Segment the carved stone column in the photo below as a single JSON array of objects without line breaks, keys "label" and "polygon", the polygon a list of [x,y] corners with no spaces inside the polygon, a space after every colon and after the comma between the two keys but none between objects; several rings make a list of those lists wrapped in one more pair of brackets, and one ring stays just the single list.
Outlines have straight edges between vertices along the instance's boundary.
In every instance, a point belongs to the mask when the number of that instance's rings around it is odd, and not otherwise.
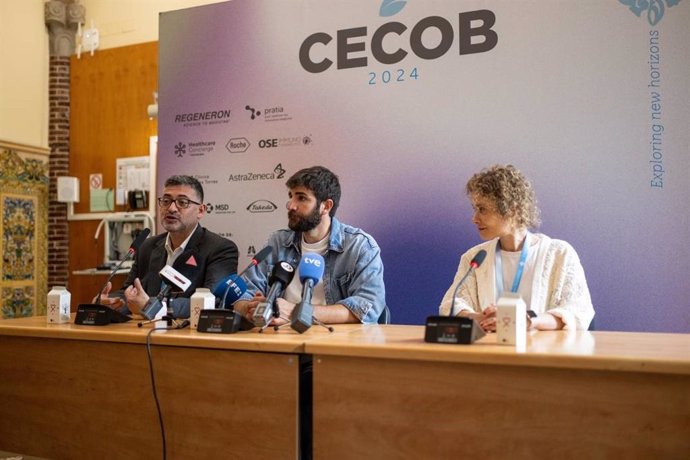
[{"label": "carved stone column", "polygon": [[45,21],[49,34],[49,145],[50,149],[49,172],[50,181],[48,215],[48,286],[61,285],[67,286],[69,278],[69,228],[67,218],[67,208],[65,204],[57,202],[57,191],[56,187],[57,177],[69,175],[70,127],[70,56],[74,54],[78,24],[85,21],[85,7],[71,0],[52,0],[46,2],[44,7]]},{"label": "carved stone column", "polygon": [[84,6],[69,0],[50,0],[45,3],[44,13],[46,26],[48,27],[50,40],[50,56],[69,57],[75,51],[76,36],[75,38],[79,23],[84,23],[85,17],[85,10]]}]

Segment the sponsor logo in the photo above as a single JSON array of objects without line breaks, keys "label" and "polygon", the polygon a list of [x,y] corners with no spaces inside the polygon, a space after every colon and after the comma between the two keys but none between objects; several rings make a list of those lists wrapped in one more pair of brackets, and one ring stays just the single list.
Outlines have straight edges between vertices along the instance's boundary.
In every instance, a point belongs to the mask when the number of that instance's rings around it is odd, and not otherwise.
[{"label": "sponsor logo", "polygon": [[183,142],[178,142],[175,146],[175,154],[178,158],[182,158],[186,152],[186,146]]},{"label": "sponsor logo", "polygon": [[270,201],[266,200],[257,200],[248,205],[246,209],[251,213],[268,213],[273,212],[278,208],[275,204]]},{"label": "sponsor logo", "polygon": [[250,112],[250,118],[251,120],[255,120],[257,117],[261,116],[261,111],[254,108],[248,105],[246,105],[244,109]]},{"label": "sponsor logo", "polygon": [[280,162],[273,170],[276,175],[276,179],[282,179],[284,176],[286,171],[282,168],[282,164]]},{"label": "sponsor logo", "polygon": [[216,232],[219,236],[230,239],[231,238],[233,237],[233,234],[230,232]]},{"label": "sponsor logo", "polygon": [[218,179],[212,177],[208,175],[194,175],[193,177],[197,179],[203,185],[218,184]]},{"label": "sponsor logo", "polygon": [[243,137],[237,138],[232,138],[228,141],[226,145],[226,149],[231,153],[241,153],[246,152],[251,144],[247,139]]},{"label": "sponsor logo", "polygon": [[278,140],[274,138],[275,139],[263,139],[258,142],[259,149],[260,148],[273,148],[278,146]]},{"label": "sponsor logo", "polygon": [[[484,9],[472,11],[461,12],[452,19],[434,15],[423,18],[412,26],[399,21],[393,21],[382,24],[368,37],[369,28],[361,26],[338,30],[334,32],[317,32],[304,39],[299,50],[299,60],[303,69],[310,73],[320,73],[332,68],[335,58],[336,70],[367,67],[371,58],[378,63],[386,65],[396,64],[402,61],[411,53],[420,59],[429,60],[438,59],[450,51],[454,44],[458,56],[488,52],[498,44],[498,34],[493,28],[496,22],[496,17],[493,11]],[[380,9],[381,16],[390,16],[402,10],[405,2],[384,1]],[[431,29],[440,34],[440,41],[432,46],[422,40],[426,31]],[[402,45],[396,49],[383,45],[390,35],[409,46]],[[326,56],[315,62],[313,56]]]},{"label": "sponsor logo", "polygon": [[265,149],[272,148],[281,147],[304,146],[308,146],[312,144],[312,139],[311,135],[303,135],[301,136],[289,136],[277,138],[269,138],[260,140],[258,143],[259,148]]},{"label": "sponsor logo", "polygon": [[641,17],[641,15],[646,9],[646,15],[648,23],[652,26],[654,26],[660,22],[665,13],[666,9],[677,5],[681,0],[656,0],[652,1],[640,0],[618,0],[624,5],[629,6],[629,10],[633,12],[636,16]]},{"label": "sponsor logo", "polygon": [[206,212],[210,214],[214,213],[217,214],[235,214],[235,211],[231,209],[229,204],[225,203],[206,203]]},{"label": "sponsor logo", "polygon": [[247,256],[253,258],[256,253],[256,250],[254,245],[249,245],[248,248],[247,252]]},{"label": "sponsor logo", "polygon": [[263,115],[264,122],[285,121],[292,120],[292,118],[285,108],[281,106],[275,106],[263,109],[257,109],[249,105],[246,105],[245,109],[249,112],[251,120],[254,120]]},{"label": "sponsor logo", "polygon": [[235,174],[231,174],[228,179],[228,182],[246,182],[259,181],[281,179],[284,177],[286,171],[282,168],[282,164],[279,163],[273,170],[272,172],[250,172]]},{"label": "sponsor logo", "polygon": [[230,121],[231,109],[224,109],[222,110],[214,110],[202,112],[193,112],[176,114],[174,118],[174,123],[181,124],[186,127],[198,126],[216,124],[227,123]]},{"label": "sponsor logo", "polygon": [[188,152],[190,156],[202,156],[213,151],[215,147],[216,141],[200,141],[188,142],[187,146]]}]

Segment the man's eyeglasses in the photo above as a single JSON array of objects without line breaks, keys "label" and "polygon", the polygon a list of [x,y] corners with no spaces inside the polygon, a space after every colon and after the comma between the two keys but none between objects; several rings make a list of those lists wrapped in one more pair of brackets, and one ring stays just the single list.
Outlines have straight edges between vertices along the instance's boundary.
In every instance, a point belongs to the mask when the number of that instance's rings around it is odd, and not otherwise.
[{"label": "man's eyeglasses", "polygon": [[173,199],[168,197],[160,197],[157,199],[159,207],[163,208],[167,208],[174,202],[177,208],[184,209],[189,208],[190,204],[201,205],[201,203],[191,200],[187,198],[177,198]]}]

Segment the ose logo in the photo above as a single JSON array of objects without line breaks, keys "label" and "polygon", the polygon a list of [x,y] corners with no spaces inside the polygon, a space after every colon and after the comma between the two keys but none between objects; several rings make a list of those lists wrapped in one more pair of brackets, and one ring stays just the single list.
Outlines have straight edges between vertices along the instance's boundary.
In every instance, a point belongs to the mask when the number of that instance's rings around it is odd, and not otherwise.
[{"label": "ose logo", "polygon": [[277,139],[264,139],[259,141],[258,146],[261,148],[270,148],[277,147]]}]

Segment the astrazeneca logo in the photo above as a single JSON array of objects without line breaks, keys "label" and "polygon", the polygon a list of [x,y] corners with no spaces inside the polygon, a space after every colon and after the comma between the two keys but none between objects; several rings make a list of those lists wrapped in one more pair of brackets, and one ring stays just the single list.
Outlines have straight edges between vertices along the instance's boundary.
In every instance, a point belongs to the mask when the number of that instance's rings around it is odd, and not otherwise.
[{"label": "astrazeneca logo", "polygon": [[253,202],[247,206],[247,211],[254,213],[268,213],[273,212],[278,208],[275,204],[267,200],[258,200]]},{"label": "astrazeneca logo", "polygon": [[281,162],[270,172],[249,172],[237,174],[233,174],[229,175],[228,182],[244,182],[259,181],[281,179],[284,177],[286,171],[282,167]]},{"label": "astrazeneca logo", "polygon": [[178,158],[182,158],[186,152],[186,146],[183,142],[179,142],[175,145],[174,150],[175,148],[175,154]]},{"label": "astrazeneca logo", "polygon": [[[370,57],[381,64],[390,65],[403,61],[411,51],[416,57],[427,60],[438,59],[449,51],[455,41],[458,56],[487,52],[493,49],[498,43],[498,35],[492,28],[496,21],[495,14],[489,10],[477,10],[460,13],[451,20],[438,16],[430,16],[423,18],[411,27],[401,22],[393,21],[385,23],[378,27],[369,38],[368,27],[362,26],[338,30],[334,33],[320,32],[309,35],[302,43],[299,50],[300,65],[309,73],[319,73],[330,69],[334,62],[331,58],[336,59],[336,70],[356,68],[368,66]],[[393,51],[384,48],[384,42],[387,36],[392,34],[401,37],[408,36],[409,49],[399,48]],[[423,34],[430,29],[436,29],[441,35],[440,42],[429,48],[422,40]],[[384,2],[381,7],[382,12],[400,11],[404,5],[399,2]],[[312,57],[312,52],[315,48],[315,54],[329,56],[316,61]]]},{"label": "astrazeneca logo", "polygon": [[281,179],[284,177],[286,170],[284,170],[281,163],[279,163],[273,170],[276,175],[276,179]]}]

